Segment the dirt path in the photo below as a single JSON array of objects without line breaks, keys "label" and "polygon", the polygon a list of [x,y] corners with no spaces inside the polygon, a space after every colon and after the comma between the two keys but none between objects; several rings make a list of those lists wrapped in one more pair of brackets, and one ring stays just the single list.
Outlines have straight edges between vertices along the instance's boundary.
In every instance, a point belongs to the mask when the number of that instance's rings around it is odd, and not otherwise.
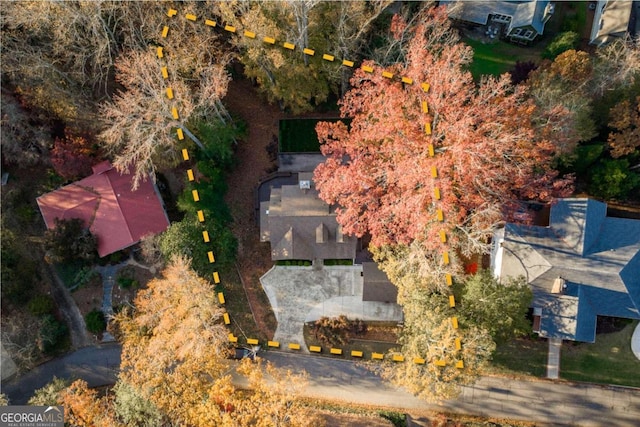
[{"label": "dirt path", "polygon": [[79,309],[73,298],[63,282],[53,270],[51,266],[40,263],[42,273],[50,278],[51,288],[51,294],[55,301],[69,328],[72,346],[73,349],[77,349],[94,344],[88,334],[85,322]]},{"label": "dirt path", "polygon": [[266,150],[267,145],[278,132],[278,120],[285,115],[275,106],[269,105],[260,98],[252,84],[245,79],[234,79],[230,84],[227,96],[224,100],[230,111],[244,120],[248,127],[248,134],[237,148],[236,156],[238,164],[228,178],[229,189],[226,199],[234,219],[232,230],[238,241],[238,266],[259,330],[267,336],[272,337],[275,331],[275,325],[267,320],[272,314],[270,308],[263,303],[264,299],[259,277],[271,267],[269,245],[259,242],[259,231],[254,210],[254,192],[260,178],[267,174],[267,170],[273,167]]}]

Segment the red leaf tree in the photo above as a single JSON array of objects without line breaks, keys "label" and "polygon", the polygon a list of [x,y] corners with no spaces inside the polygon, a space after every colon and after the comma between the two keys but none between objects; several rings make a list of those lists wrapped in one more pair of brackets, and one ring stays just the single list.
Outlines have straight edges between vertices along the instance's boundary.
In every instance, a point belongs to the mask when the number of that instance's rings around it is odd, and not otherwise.
[{"label": "red leaf tree", "polygon": [[[320,123],[316,128],[327,160],[315,170],[315,180],[322,200],[339,206],[338,219],[345,231],[360,236],[369,231],[374,246],[409,243],[415,240],[423,241],[427,249],[438,246],[440,226],[436,224],[436,206],[444,211],[444,226],[449,230],[451,242],[465,253],[486,249],[486,238],[508,213],[514,211],[522,199],[548,200],[553,196],[567,194],[571,186],[571,178],[558,179],[551,165],[557,149],[531,120],[535,105],[525,97],[524,89],[512,86],[508,74],[497,78],[486,78],[477,86],[466,69],[472,58],[472,49],[461,43],[450,30],[447,16],[443,7],[424,11],[416,26],[394,25],[402,39],[408,39],[404,54],[404,61],[386,69],[396,74],[409,77],[416,83],[407,85],[383,77],[378,69],[373,74],[357,69],[351,81],[353,88],[341,101],[341,116],[353,118],[349,128],[343,123]],[[425,93],[419,82],[430,83],[430,89]],[[437,186],[442,198],[435,200],[434,190]],[[439,176],[432,178],[432,167],[436,167]],[[423,101],[427,101],[428,113],[423,113]],[[425,128],[429,124],[433,133],[427,136]],[[435,149],[434,157],[429,154],[430,143]]]},{"label": "red leaf tree", "polygon": [[51,161],[56,173],[66,179],[71,180],[91,174],[91,167],[95,160],[96,153],[87,137],[81,136],[66,128],[64,138],[56,138],[51,153]]}]

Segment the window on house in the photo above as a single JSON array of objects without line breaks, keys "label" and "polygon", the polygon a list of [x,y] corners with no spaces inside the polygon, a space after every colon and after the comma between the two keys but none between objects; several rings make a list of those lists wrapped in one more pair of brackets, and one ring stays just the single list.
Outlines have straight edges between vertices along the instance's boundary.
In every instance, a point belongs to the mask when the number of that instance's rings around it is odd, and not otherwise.
[{"label": "window on house", "polygon": [[534,31],[529,30],[528,29],[524,35],[525,38],[530,39],[532,38],[533,32]]}]

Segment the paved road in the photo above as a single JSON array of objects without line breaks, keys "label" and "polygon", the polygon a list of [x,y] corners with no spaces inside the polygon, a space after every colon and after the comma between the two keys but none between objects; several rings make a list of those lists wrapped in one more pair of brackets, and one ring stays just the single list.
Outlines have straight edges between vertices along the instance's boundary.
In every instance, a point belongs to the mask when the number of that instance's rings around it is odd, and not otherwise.
[{"label": "paved road", "polygon": [[535,421],[557,425],[565,424],[589,427],[612,426],[629,427],[638,425],[640,418],[640,390],[546,381],[525,381],[494,377],[483,377],[473,386],[464,388],[461,396],[456,399],[438,404],[428,404],[401,390],[396,389],[384,383],[376,376],[354,363],[348,361],[290,354],[282,352],[269,352],[262,355],[280,367],[287,367],[293,370],[302,368],[309,372],[310,382],[306,395],[384,406],[391,406],[408,410],[436,410],[495,417]]},{"label": "paved road", "polygon": [[52,380],[54,376],[72,379],[85,379],[91,387],[95,387],[115,383],[120,364],[121,352],[121,346],[117,343],[106,344],[85,347],[61,358],[55,359],[37,367],[20,377],[2,383],[0,388],[9,398],[11,404],[16,405],[24,404],[33,394],[34,390],[42,387]]},{"label": "paved road", "polygon": [[[640,418],[640,390],[596,386],[546,381],[520,381],[501,378],[483,377],[474,386],[465,388],[459,398],[438,405],[426,403],[401,390],[396,389],[384,383],[376,376],[357,364],[349,361],[279,352],[266,352],[261,355],[276,365],[298,371],[304,369],[309,373],[310,382],[306,392],[308,396],[399,408],[409,411],[416,410],[439,410],[496,417],[537,421],[554,425],[570,424],[588,427],[593,426],[612,426],[629,427],[637,425]],[[43,386],[54,376],[73,378],[84,378],[92,387],[115,382],[120,359],[120,345],[110,344],[84,348],[64,357],[40,366],[17,380],[2,385],[2,392],[6,393],[14,405],[24,403],[36,388]]]}]

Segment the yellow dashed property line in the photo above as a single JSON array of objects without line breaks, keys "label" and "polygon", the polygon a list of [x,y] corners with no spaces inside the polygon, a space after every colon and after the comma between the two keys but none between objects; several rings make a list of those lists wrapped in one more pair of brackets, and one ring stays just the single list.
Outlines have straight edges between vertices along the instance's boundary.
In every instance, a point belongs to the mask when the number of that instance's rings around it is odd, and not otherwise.
[{"label": "yellow dashed property line", "polygon": [[[264,43],[274,46],[276,45],[276,39],[265,34],[262,39]],[[307,46],[302,46],[302,52],[306,55],[311,56],[315,56],[315,49]],[[246,29],[241,33],[247,38],[255,39],[257,35],[256,32]],[[285,41],[280,45],[285,49],[293,51],[296,47],[294,43]],[[405,84],[411,85],[414,83],[413,79],[407,76],[398,76],[399,80]],[[328,53],[323,53],[322,59],[329,62],[334,62],[336,56]],[[354,62],[343,57],[341,65],[351,68],[354,67]],[[387,70],[381,70],[382,76],[389,79],[393,79],[395,75]],[[237,29],[235,26],[225,25],[224,30],[231,33],[237,33]],[[217,24],[214,20],[206,19],[204,20],[205,25],[215,28]],[[362,68],[365,72],[372,73],[374,72],[374,68],[370,66],[362,66]],[[197,16],[190,14],[186,14],[185,18],[191,21],[197,21]],[[425,90],[425,92],[428,91],[428,84]]]},{"label": "yellow dashed property line", "polygon": [[[203,230],[202,235],[203,243],[208,243],[211,241],[207,230]],[[173,88],[167,86],[166,91],[167,98],[171,100],[174,99]],[[168,79],[169,72],[166,65],[161,67],[161,69],[163,79]],[[176,107],[171,108],[171,116],[177,121],[180,116]],[[187,169],[187,178],[190,182],[196,180],[192,169]],[[178,140],[184,140],[184,132],[179,126],[176,131]],[[182,157],[184,161],[189,161],[189,153],[186,148],[182,148]],[[210,263],[215,263],[215,257],[212,251],[207,251],[207,257]],[[196,202],[200,201],[200,195],[195,188],[192,192],[193,200]],[[218,302],[222,305],[226,303],[223,292],[218,292]],[[225,325],[231,324],[231,320],[228,313],[223,313],[223,320]],[[199,223],[204,223],[204,211],[198,210],[197,214]],[[213,273],[213,280],[216,285],[220,283],[220,276],[217,271]],[[158,59],[164,58],[164,52],[162,47],[157,47],[157,53]],[[162,33],[162,38],[166,38],[169,33],[169,26],[164,26]],[[167,10],[167,16],[171,18],[179,12],[174,9]],[[192,14],[185,14],[186,19],[190,21],[196,21],[197,17]],[[229,340],[233,342],[237,342],[238,338],[233,336],[233,334],[229,334]],[[216,23],[212,21],[206,20],[204,24],[215,27]]]},{"label": "yellow dashed property line", "polygon": [[[166,95],[169,100],[174,100],[174,93],[172,87],[166,87]],[[173,106],[171,110],[172,117],[176,120],[180,119],[177,107]],[[157,47],[156,52],[159,60],[165,57],[163,47]],[[201,199],[197,189],[193,189],[192,192],[193,201],[197,202]],[[194,181],[195,177],[192,169],[187,169],[187,177],[189,181]],[[209,244],[210,238],[207,229],[202,232],[204,242]],[[166,65],[161,67],[163,79],[168,79],[168,70]],[[179,140],[184,140],[184,134],[182,128],[177,128],[177,136]],[[182,156],[184,161],[188,161],[190,157],[186,148],[182,150]],[[212,251],[208,251],[207,256],[210,263],[215,263],[215,258]],[[164,25],[162,32],[162,38],[166,38],[169,33],[169,27]],[[197,212],[199,222],[204,222],[204,215],[202,209]],[[168,9],[167,16],[172,17],[177,14],[177,10],[173,9]],[[185,18],[191,21],[196,21],[197,17],[192,14],[186,14]],[[214,283],[219,284],[220,280],[217,272],[214,272]],[[229,314],[225,313],[224,318],[225,324],[230,324]],[[218,293],[218,297],[221,304],[224,304],[224,297],[222,293]]]},{"label": "yellow dashed property line", "polygon": [[[414,83],[413,78],[406,76],[399,76],[399,81],[410,86]],[[276,38],[265,36],[261,39],[266,44],[276,46]],[[285,49],[293,51],[296,47],[294,43],[285,41],[280,45]],[[342,66],[353,68],[356,63],[343,57],[341,62]],[[390,80],[394,78],[394,74],[390,72],[380,68],[382,77]],[[432,136],[431,122],[425,122],[424,132],[426,136]],[[308,56],[315,56],[315,50],[308,47],[302,47],[302,52]],[[438,207],[436,213],[437,222],[444,222],[444,212]],[[330,62],[335,62],[335,56],[324,52],[321,59]],[[373,73],[377,69],[369,65],[361,65],[361,69],[366,73]],[[256,39],[256,33],[246,29],[242,33],[246,38]],[[423,99],[421,103],[422,113],[429,114],[429,107],[427,101]],[[384,360],[384,354],[374,352],[370,357],[374,360]],[[404,362],[404,356],[400,354],[394,354],[391,359],[396,362]],[[434,200],[441,200],[440,187],[434,187]],[[217,22],[205,18],[204,25],[211,27],[217,27]],[[440,230],[440,239],[443,244],[447,243],[447,236],[445,230]],[[431,87],[428,83],[424,82],[419,85],[423,92],[427,93]],[[224,30],[230,33],[237,33],[236,27],[229,25],[225,25]],[[443,261],[444,265],[449,265],[449,255],[446,249],[443,253]],[[428,151],[430,157],[435,157],[434,145],[429,142]],[[450,273],[445,273],[445,280],[448,286],[452,286],[452,277]],[[300,350],[300,343],[289,343],[288,348],[292,350]],[[342,349],[331,348],[329,352],[335,355],[342,355]],[[438,171],[434,165],[431,170],[432,179],[438,178]],[[351,357],[362,357],[363,353],[354,349],[351,353]],[[449,304],[451,308],[455,307],[455,296],[449,295]],[[186,19],[195,22],[198,18],[192,14],[185,14]],[[321,346],[310,346],[310,352],[321,352]],[[268,347],[279,348],[279,342],[269,341]],[[175,106],[172,110],[172,116],[178,121],[179,115]],[[170,29],[165,25],[161,37],[166,38]],[[451,317],[453,328],[458,329],[457,317]],[[172,17],[178,13],[175,9],[169,9],[167,16]],[[446,361],[438,360],[434,362],[436,366],[446,366]],[[418,357],[412,361],[417,364],[424,364],[425,360]],[[202,211],[198,211],[198,220],[203,223],[204,219]],[[173,93],[169,87],[166,92],[169,99],[173,99]],[[461,350],[460,338],[456,338],[456,350]],[[214,282],[219,283],[218,272],[213,272]],[[204,230],[203,235],[205,242],[209,242],[208,233]],[[257,344],[258,340],[249,338],[247,344]],[[461,360],[456,362],[456,367],[461,369],[464,365]],[[193,173],[191,169],[187,172],[189,180],[193,180]],[[199,201],[197,190],[193,190],[194,200]],[[213,254],[210,250],[208,254],[210,262],[214,262]],[[183,159],[188,160],[188,153],[183,149]],[[162,49],[158,47],[158,57],[163,58]],[[165,66],[162,75],[166,79],[168,74]],[[182,130],[178,128],[179,139],[183,139]],[[237,342],[237,338],[230,334],[230,341]],[[229,324],[228,314],[225,313],[225,324]],[[224,298],[221,292],[218,296]]]},{"label": "yellow dashed property line", "polygon": [[[424,135],[431,138],[432,132],[432,128],[431,121],[426,121],[424,127]],[[440,187],[436,185],[433,189],[433,199],[437,202],[441,200],[441,194]],[[450,264],[449,251],[444,249],[442,253],[442,262],[445,266]],[[436,220],[439,222],[444,222],[444,213],[441,208],[436,207]],[[421,110],[426,116],[429,112],[429,107],[426,99],[420,102]],[[440,240],[443,245],[447,243],[448,240],[446,231],[443,228],[439,233]],[[448,300],[450,308],[455,309],[456,303],[454,294],[450,294]],[[428,143],[428,153],[430,157],[435,157],[435,151],[433,143]],[[430,83],[424,82],[420,84],[423,93],[427,93],[430,89]],[[452,316],[450,319],[453,329],[458,329],[458,320],[456,316]],[[450,273],[445,273],[445,281],[449,288],[452,284],[452,277]],[[433,179],[437,179],[439,175],[436,166],[432,166],[431,171],[431,175]],[[456,351],[461,351],[461,339],[456,337],[455,344]],[[436,366],[446,367],[446,360],[440,359],[435,362]],[[458,360],[455,364],[456,368],[460,369],[464,368],[464,364],[462,360]]]}]

